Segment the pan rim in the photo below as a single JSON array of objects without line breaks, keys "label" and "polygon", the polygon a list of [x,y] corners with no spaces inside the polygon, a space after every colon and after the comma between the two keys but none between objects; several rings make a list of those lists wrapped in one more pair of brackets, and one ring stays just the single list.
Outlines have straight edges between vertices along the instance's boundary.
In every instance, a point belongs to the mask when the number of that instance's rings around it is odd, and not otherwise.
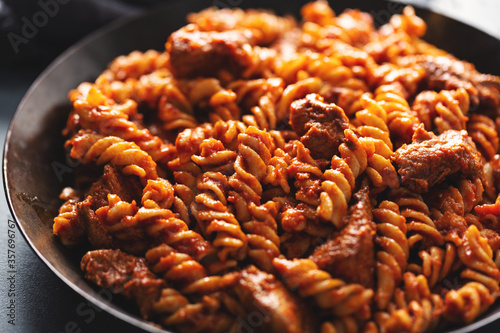
[{"label": "pan rim", "polygon": [[[149,332],[172,332],[167,330],[159,328],[132,313],[122,310],[111,302],[102,299],[94,295],[83,289],[57,269],[39,250],[28,236],[23,225],[20,221],[13,203],[8,174],[9,162],[8,158],[11,146],[11,137],[20,113],[30,99],[33,94],[43,82],[47,76],[74,54],[82,48],[91,44],[98,38],[115,30],[135,22],[150,15],[158,10],[166,10],[176,4],[186,2],[182,0],[176,0],[166,5],[164,4],[145,10],[141,10],[131,15],[128,15],[117,19],[91,33],[74,44],[54,59],[42,72],[35,80],[25,94],[20,102],[8,127],[4,145],[2,164],[2,171],[4,190],[7,203],[12,217],[24,238],[30,247],[52,272],[74,291],[100,308],[110,314],[136,327]],[[452,333],[462,333],[471,332],[500,319],[500,311],[480,318],[468,325],[448,330],[445,332]],[[423,4],[413,3],[411,5],[419,9],[423,9],[459,23],[498,40],[495,36],[468,24],[427,8]]]}]

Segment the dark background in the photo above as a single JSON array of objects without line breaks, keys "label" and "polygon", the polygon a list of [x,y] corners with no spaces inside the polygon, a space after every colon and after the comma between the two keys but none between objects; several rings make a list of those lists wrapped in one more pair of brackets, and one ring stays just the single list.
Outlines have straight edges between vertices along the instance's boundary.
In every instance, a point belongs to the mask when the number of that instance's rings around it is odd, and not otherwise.
[{"label": "dark background", "polygon": [[[0,0],[0,140],[2,147],[8,126],[13,115],[23,96],[36,78],[60,53],[89,33],[119,17],[136,14],[140,11],[170,1],[148,0],[128,0],[124,1],[112,0],[69,0],[58,2],[54,0],[58,5],[57,13],[48,19],[46,25],[40,27],[35,35],[25,43],[20,43],[16,54],[8,35],[12,31],[23,38],[23,16],[33,23],[33,16],[41,9],[39,1],[11,0]],[[9,287],[7,258],[8,220],[12,218],[5,199],[4,192],[0,191],[0,301],[0,332],[27,333],[93,332],[97,333],[120,332],[126,333],[142,331],[96,308],[66,285],[39,259],[24,239],[19,229],[15,228],[16,279],[15,284],[16,315],[15,326],[8,324],[8,291]],[[52,0],[42,0],[43,3],[52,3]]]},{"label": "dark background", "polygon": [[[26,28],[26,19],[33,23],[34,15],[42,9],[40,1],[0,0],[0,142],[3,143],[9,122],[23,96],[32,83],[45,67],[60,53],[90,32],[119,17],[131,14],[168,1],[150,0],[110,0],[106,1],[90,0],[40,0],[55,15],[47,19],[46,23],[32,29]],[[26,243],[19,230],[15,227],[16,275],[15,287],[16,311],[15,327],[8,324],[7,294],[9,288],[7,260],[8,221],[11,217],[2,191],[0,197],[0,301],[0,332],[41,332],[45,333],[74,332],[138,332],[139,330],[94,307],[68,287],[47,268]],[[491,34],[495,34],[500,15],[498,4],[493,1],[477,1],[478,11],[474,13],[470,12],[467,6],[459,6],[466,0],[442,0],[434,2],[436,10],[443,9],[439,5],[449,1],[453,6],[445,13],[458,18],[467,17],[468,22],[487,30]],[[484,327],[480,332],[500,332],[500,322]],[[498,18],[490,24],[484,22],[494,16]],[[418,3],[433,4],[429,1],[412,1]],[[22,40],[15,36],[30,37]],[[213,1],[207,1],[207,6],[212,5]],[[39,16],[40,23],[44,22],[43,17]],[[500,29],[496,36],[500,38]]]}]

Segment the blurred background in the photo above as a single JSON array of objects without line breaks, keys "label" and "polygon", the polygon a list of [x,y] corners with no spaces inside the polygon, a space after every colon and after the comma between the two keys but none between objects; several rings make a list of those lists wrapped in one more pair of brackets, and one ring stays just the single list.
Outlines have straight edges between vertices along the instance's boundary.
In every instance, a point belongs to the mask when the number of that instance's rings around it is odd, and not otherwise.
[{"label": "blurred background", "polygon": [[[2,146],[9,123],[20,101],[33,82],[46,66],[71,45],[98,28],[120,17],[168,3],[168,0],[0,0],[0,142]],[[15,326],[8,324],[7,310],[4,301],[0,302],[0,332],[28,333],[37,332],[49,333],[70,332],[74,333],[87,332],[107,332],[111,330],[119,332],[138,332],[138,330],[98,309],[79,296],[52,273],[30,248],[17,229],[16,234],[16,256],[17,260],[16,287],[17,312]],[[500,39],[500,0],[407,0],[402,2],[429,8],[439,13],[469,24],[495,37]],[[6,243],[7,229],[7,220],[11,218],[3,193],[0,197],[0,300],[6,297],[8,290],[6,261],[7,249]],[[500,332],[500,324],[496,323],[483,328],[481,332]],[[207,0],[207,6],[217,4],[217,0]]]},{"label": "blurred background", "polygon": [[[0,65],[10,64],[41,63],[49,61],[68,47],[90,32],[119,17],[157,5],[168,3],[168,0],[22,0],[0,0],[0,56]],[[476,27],[500,39],[500,1],[494,0],[397,0],[395,1],[427,7],[435,11]],[[207,0],[207,6],[217,4],[217,0]]]}]

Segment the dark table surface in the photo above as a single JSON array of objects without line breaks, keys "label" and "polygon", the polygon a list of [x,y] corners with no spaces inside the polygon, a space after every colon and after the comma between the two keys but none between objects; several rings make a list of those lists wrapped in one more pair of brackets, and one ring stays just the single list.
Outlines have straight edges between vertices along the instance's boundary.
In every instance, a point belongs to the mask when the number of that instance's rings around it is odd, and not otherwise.
[{"label": "dark table surface", "polygon": [[[40,260],[27,243],[16,226],[12,228],[12,218],[2,190],[0,197],[0,332],[18,332],[27,333],[38,332],[49,333],[70,332],[74,333],[83,332],[137,332],[141,331],[93,306],[67,286]],[[37,52],[30,49],[26,51],[21,49],[25,44],[19,44],[20,53],[12,55],[12,49],[6,50],[6,30],[0,32],[0,139],[2,146],[9,123],[19,103],[31,84],[52,59],[62,50],[86,32],[82,31],[78,32],[71,38],[64,38],[55,52],[44,54],[42,59],[36,59],[28,52]],[[469,16],[459,11],[446,13],[454,18],[468,17],[469,23],[480,22],[476,26],[482,27],[500,39],[500,10],[497,2],[483,0],[475,13],[471,13],[470,6],[461,6],[467,9]],[[125,1],[126,5],[119,7],[107,16],[102,16],[100,21],[86,27],[87,32],[116,17],[139,8],[134,1]],[[8,257],[8,237],[15,239],[15,262],[13,267],[9,267]],[[15,292],[15,325],[9,323],[9,292]],[[500,332],[500,320],[482,328],[479,332]],[[498,18],[485,26],[484,17],[494,17]],[[436,10],[440,11],[441,6],[446,0],[435,1]],[[10,2],[0,0],[0,14],[5,10],[5,4]],[[449,0],[454,3],[454,7],[460,9],[460,4],[467,1]],[[0,16],[0,27],[5,26],[5,19]],[[155,1],[145,1],[141,4],[151,3]]]}]

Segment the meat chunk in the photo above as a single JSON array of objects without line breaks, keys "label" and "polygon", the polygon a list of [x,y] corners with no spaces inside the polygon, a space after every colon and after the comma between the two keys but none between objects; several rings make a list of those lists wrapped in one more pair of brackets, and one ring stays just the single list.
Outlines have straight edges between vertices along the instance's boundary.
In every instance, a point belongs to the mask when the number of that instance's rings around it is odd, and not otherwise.
[{"label": "meat chunk", "polygon": [[376,226],[373,221],[372,210],[367,189],[363,189],[354,195],[358,202],[350,208],[350,212],[345,218],[347,221],[346,227],[335,237],[330,239],[320,246],[317,247],[309,258],[316,263],[320,269],[328,271],[333,277],[340,278],[350,283],[358,283],[368,288],[374,287],[375,258],[374,239],[376,232]]},{"label": "meat chunk", "polygon": [[208,32],[198,31],[193,25],[189,25],[171,34],[166,46],[170,57],[172,71],[175,76],[183,78],[190,78],[198,76],[215,76],[220,70],[225,69],[238,76],[246,68],[252,64],[252,49],[251,44],[254,44],[252,33],[248,30],[232,30],[220,32]]},{"label": "meat chunk", "polygon": [[139,179],[137,177],[124,175],[113,166],[108,164],[104,168],[104,172],[102,177],[98,181],[93,184],[87,193],[87,197],[91,196],[91,208],[95,210],[108,204],[107,198],[108,194],[116,194],[123,200],[129,202],[135,200],[140,202],[142,193],[142,186]]},{"label": "meat chunk", "polygon": [[410,57],[405,60],[410,63],[416,63],[423,67],[426,73],[426,88],[437,91],[442,90],[455,90],[459,88],[464,88],[468,93],[471,100],[471,107],[476,108],[481,105],[482,112],[497,114],[500,101],[500,78],[492,75],[487,75],[479,73],[472,64],[446,56],[419,55]]},{"label": "meat chunk", "polygon": [[355,113],[363,109],[360,102],[361,100],[361,96],[366,92],[362,89],[358,89],[343,87],[329,87],[322,89],[321,94],[327,103],[334,103],[341,108],[342,108],[348,117],[354,117]]},{"label": "meat chunk", "polygon": [[455,174],[466,179],[474,179],[478,177],[482,177],[482,172],[483,166],[478,152],[472,139],[468,136],[466,131],[460,131],[450,130],[445,132],[438,136],[427,132],[420,126],[413,136],[413,143],[400,147],[395,153],[394,159],[397,165],[399,174],[403,185],[409,189],[418,193],[426,193],[432,186],[441,182],[447,177]]},{"label": "meat chunk", "polygon": [[310,149],[312,157],[318,159],[322,158],[330,160],[333,155],[338,153],[338,147],[343,142],[344,136],[344,130],[348,128],[349,121],[343,110],[335,104],[326,104],[321,96],[316,94],[309,94],[305,98],[293,102],[290,111],[290,123],[294,131],[301,137],[301,141],[306,147]]},{"label": "meat chunk", "polygon": [[474,211],[477,213],[480,223],[485,227],[493,230],[500,234],[500,196],[498,196],[495,203],[489,204],[478,205],[474,207]]},{"label": "meat chunk", "polygon": [[496,252],[500,247],[500,236],[496,231],[489,229],[484,229],[480,231],[481,236],[487,239],[488,239],[488,244],[493,252]]},{"label": "meat chunk", "polygon": [[[287,59],[294,57],[301,43],[301,30],[296,27],[288,30],[283,33],[281,37],[274,42],[270,47],[276,51],[282,58]],[[288,82],[286,83],[291,83],[294,79],[290,77],[284,76],[282,77]]]},{"label": "meat chunk", "polygon": [[[107,164],[104,168],[104,174],[98,181],[93,184],[87,193],[85,200],[77,204],[79,217],[80,221],[83,223],[88,240],[93,248],[112,248],[116,247],[110,234],[102,225],[95,213],[98,208],[108,205],[107,194],[117,194],[123,200],[129,202],[135,200],[140,202],[142,191],[142,187],[138,178],[133,176],[124,176],[114,167]],[[134,250],[130,248],[131,252],[136,253],[142,252],[139,250]]]},{"label": "meat chunk", "polygon": [[81,260],[81,269],[85,274],[85,278],[91,281],[102,288],[110,288],[112,292],[121,294],[137,303],[143,317],[147,319],[151,312],[151,307],[155,301],[159,298],[161,291],[165,286],[164,280],[158,279],[148,268],[145,259],[136,257],[125,253],[119,250],[97,250],[87,252]]},{"label": "meat chunk", "polygon": [[232,9],[228,8],[219,9],[212,7],[197,13],[193,13],[188,16],[188,21],[195,24],[201,31],[225,31],[240,28],[251,29],[254,34],[259,45],[268,45],[282,36],[283,33],[289,31],[297,26],[295,19],[290,16],[282,17],[276,15],[269,11],[252,9],[244,10],[237,8]]},{"label": "meat chunk", "polygon": [[60,193],[60,199],[66,200],[64,204],[60,207],[58,216],[54,218],[53,230],[54,234],[58,236],[62,244],[69,247],[75,246],[81,243],[85,238],[85,228],[78,216],[78,204],[81,200],[81,194],[71,188],[67,187]]},{"label": "meat chunk", "polygon": [[[309,312],[287,288],[271,274],[261,271],[254,266],[251,266],[241,271],[229,274],[232,276],[226,276],[226,281],[229,277],[233,281],[230,287],[230,292],[235,294],[240,303],[244,308],[247,314],[244,318],[259,318],[262,323],[258,328],[259,332],[307,333],[315,331],[312,318],[313,314]],[[240,325],[239,330],[245,330],[248,323],[238,320]]]},{"label": "meat chunk", "polygon": [[[53,231],[60,239],[63,244],[67,246],[76,246],[82,242],[87,238],[90,244],[94,248],[115,248],[116,246],[110,234],[102,225],[95,213],[97,209],[108,204],[107,198],[108,194],[113,193],[117,194],[124,200],[130,202],[133,200],[140,201],[142,192],[142,187],[138,178],[134,176],[129,176],[123,175],[114,167],[110,165],[105,165],[103,176],[90,187],[83,197],[75,191],[70,189],[65,189],[61,195],[61,199],[67,200],[61,207],[59,211],[59,216],[54,219]],[[134,244],[130,243],[130,250],[135,253],[140,251],[131,249]]]},{"label": "meat chunk", "polygon": [[435,222],[436,227],[445,238],[447,235],[454,234],[461,238],[466,231],[468,226],[464,217],[457,214],[449,212],[445,212],[443,216],[437,220]]}]

